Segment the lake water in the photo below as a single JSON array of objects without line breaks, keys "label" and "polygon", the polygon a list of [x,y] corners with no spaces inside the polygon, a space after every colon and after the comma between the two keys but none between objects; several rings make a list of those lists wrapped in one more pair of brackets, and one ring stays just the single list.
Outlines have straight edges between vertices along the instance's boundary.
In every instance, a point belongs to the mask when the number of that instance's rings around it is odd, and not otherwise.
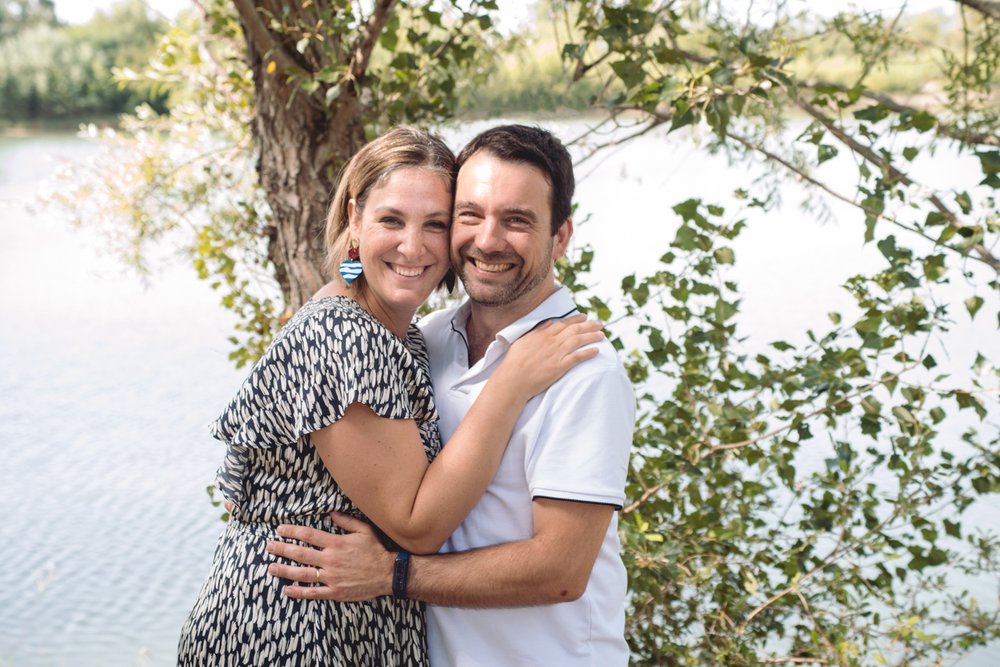
[{"label": "lake water", "polygon": [[[227,402],[244,375],[226,359],[232,319],[206,284],[197,280],[184,260],[162,263],[146,285],[104,252],[101,240],[32,202],[59,160],[83,161],[94,148],[66,134],[0,139],[0,443],[5,461],[0,471],[0,665],[168,665],[174,663],[177,634],[195,598],[222,526],[205,493],[223,452],[204,428]],[[649,137],[580,167],[579,209],[593,220],[578,227],[578,237],[599,249],[593,278],[610,294],[623,274],[654,263],[671,239],[676,221],[666,208],[691,195],[724,202],[746,174],[701,151],[689,140]],[[777,340],[811,325],[822,326],[828,311],[848,309],[849,300],[836,286],[849,274],[875,265],[877,250],[862,246],[857,216],[844,208],[832,210],[840,223],[817,226],[791,208],[750,228],[737,246],[739,279],[745,292],[741,322],[761,341]],[[960,368],[997,333],[986,317],[970,325],[962,315],[949,362]],[[961,663],[969,667],[1000,665],[1000,649],[981,650]],[[455,147],[483,126],[471,123],[448,133]],[[566,139],[583,127],[577,122],[548,124]],[[953,161],[948,170],[958,180],[977,165]],[[996,513],[982,511],[976,520],[1000,530]],[[988,582],[983,599],[996,598],[997,582]]]}]

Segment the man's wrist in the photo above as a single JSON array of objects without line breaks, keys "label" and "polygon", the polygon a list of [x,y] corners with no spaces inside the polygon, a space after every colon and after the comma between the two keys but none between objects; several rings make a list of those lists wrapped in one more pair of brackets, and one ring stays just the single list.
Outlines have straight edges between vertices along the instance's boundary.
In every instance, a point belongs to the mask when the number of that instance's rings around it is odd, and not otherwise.
[{"label": "man's wrist", "polygon": [[409,552],[402,550],[396,554],[394,561],[392,581],[392,593],[394,598],[398,600],[404,600],[409,598],[407,593],[409,572],[410,556]]},{"label": "man's wrist", "polygon": [[396,553],[383,550],[381,554],[379,554],[379,558],[383,564],[378,570],[387,572],[387,576],[380,576],[378,579],[378,588],[376,592],[376,596],[393,596],[392,584]]}]

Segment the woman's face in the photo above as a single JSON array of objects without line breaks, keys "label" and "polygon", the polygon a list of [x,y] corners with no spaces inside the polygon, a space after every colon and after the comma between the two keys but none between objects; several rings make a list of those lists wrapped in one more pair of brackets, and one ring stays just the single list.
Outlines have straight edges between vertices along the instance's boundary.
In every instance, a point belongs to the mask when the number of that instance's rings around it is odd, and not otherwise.
[{"label": "woman's face", "polygon": [[366,283],[366,296],[371,304],[408,323],[413,314],[440,282],[449,268],[449,237],[452,198],[448,182],[439,174],[423,168],[402,168],[392,172],[377,186],[370,189],[363,209],[359,211],[354,200],[349,201],[348,209],[352,237],[357,239]]}]

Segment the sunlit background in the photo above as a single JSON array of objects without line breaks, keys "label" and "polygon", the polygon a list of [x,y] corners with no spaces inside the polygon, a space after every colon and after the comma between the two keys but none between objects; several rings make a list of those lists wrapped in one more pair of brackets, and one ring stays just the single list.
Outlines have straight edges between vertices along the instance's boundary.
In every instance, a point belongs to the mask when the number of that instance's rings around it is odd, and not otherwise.
[{"label": "sunlit background", "polygon": [[[177,636],[207,570],[222,523],[206,492],[222,453],[205,428],[226,403],[244,375],[227,359],[233,316],[218,305],[219,296],[195,276],[189,261],[165,247],[154,253],[150,275],[143,277],[124,267],[92,229],[71,227],[66,215],[41,203],[59,186],[52,176],[62,165],[85,170],[97,148],[70,130],[45,129],[0,136],[0,415],[0,442],[5,460],[0,473],[0,665],[168,665],[174,663]],[[733,205],[732,191],[753,176],[700,149],[697,136],[666,133],[664,128],[580,168],[578,244],[620,250],[597,255],[591,281],[614,286],[627,273],[652,265],[674,232],[663,224],[664,203],[692,196]],[[830,224],[802,226],[794,205],[744,233],[737,246],[737,277],[744,292],[740,324],[764,342],[781,338],[852,304],[837,286],[848,276],[879,264],[878,250],[861,244],[856,213],[834,204]],[[943,368],[967,369],[978,342],[997,335],[992,323],[982,317],[955,336],[938,353]],[[977,163],[950,155],[920,156],[912,169],[945,172],[958,184],[976,173]],[[56,0],[56,15],[66,23],[84,23],[113,3],[95,0]],[[518,26],[531,19],[529,0],[501,1],[503,25]],[[446,125],[443,134],[454,149],[492,121]],[[587,130],[587,119],[547,120],[538,121],[567,140]],[[833,182],[851,183],[853,165],[845,155],[824,166]],[[183,0],[147,0],[146,5],[170,20],[191,4]],[[960,664],[970,667],[1000,666],[1000,648],[980,650]],[[909,2],[912,11],[953,11],[950,1]],[[969,520],[1000,528],[996,513],[983,508]],[[987,600],[997,598],[996,582],[975,582]],[[599,223],[628,219],[630,239],[621,239],[619,225]],[[801,198],[803,191],[791,184],[785,194],[789,202]],[[864,6],[899,6],[886,0]]]}]

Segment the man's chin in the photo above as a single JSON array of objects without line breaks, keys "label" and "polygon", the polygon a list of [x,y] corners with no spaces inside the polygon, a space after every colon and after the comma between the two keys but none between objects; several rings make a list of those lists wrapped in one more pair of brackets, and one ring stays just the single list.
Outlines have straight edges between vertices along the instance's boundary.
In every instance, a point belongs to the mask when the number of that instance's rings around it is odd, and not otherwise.
[{"label": "man's chin", "polygon": [[508,285],[493,285],[474,280],[468,280],[463,276],[462,280],[465,290],[471,301],[479,305],[488,306],[496,306],[507,305],[511,300],[511,291]]}]

